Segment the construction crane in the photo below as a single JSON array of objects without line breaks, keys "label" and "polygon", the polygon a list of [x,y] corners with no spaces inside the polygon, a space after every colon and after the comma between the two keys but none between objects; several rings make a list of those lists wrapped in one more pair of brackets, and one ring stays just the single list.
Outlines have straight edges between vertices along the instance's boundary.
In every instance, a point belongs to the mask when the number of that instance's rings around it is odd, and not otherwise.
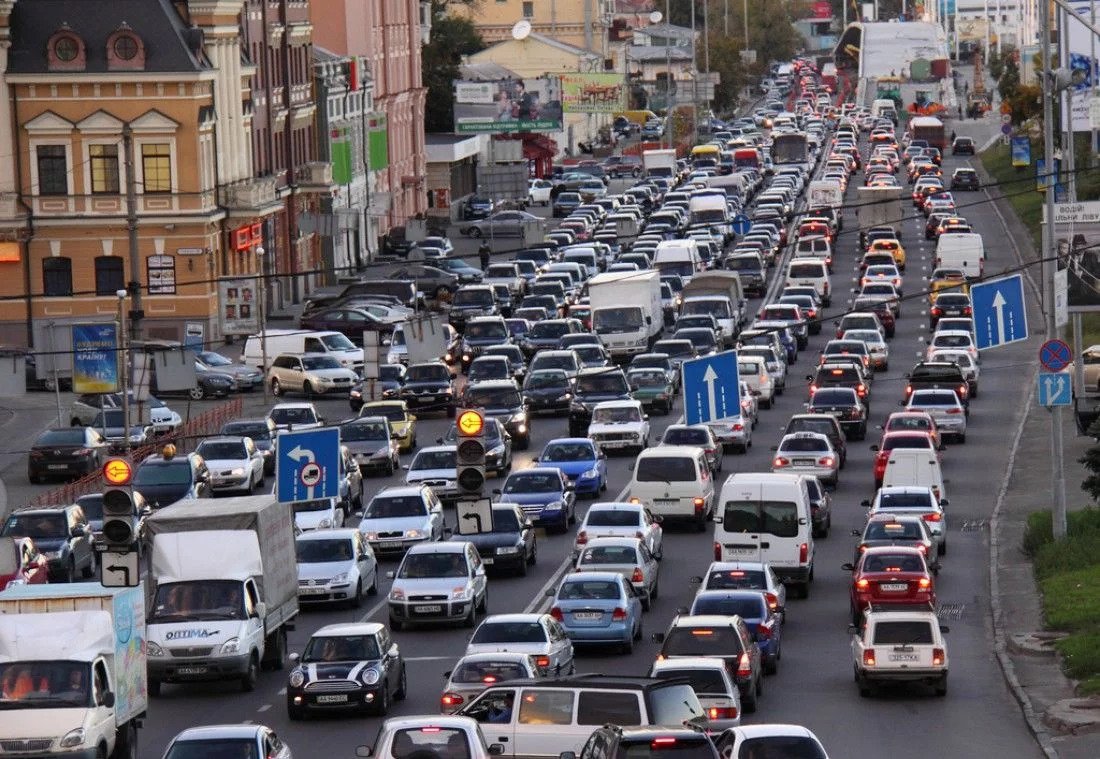
[{"label": "construction crane", "polygon": [[975,50],[972,56],[972,61],[974,69],[974,80],[967,99],[967,115],[971,118],[979,118],[991,109],[991,100],[985,86],[983,53],[980,48]]}]

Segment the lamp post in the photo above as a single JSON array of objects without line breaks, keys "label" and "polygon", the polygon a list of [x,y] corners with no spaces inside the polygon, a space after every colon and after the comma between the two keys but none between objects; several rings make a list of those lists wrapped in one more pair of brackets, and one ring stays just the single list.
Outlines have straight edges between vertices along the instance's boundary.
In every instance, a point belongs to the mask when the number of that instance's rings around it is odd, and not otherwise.
[{"label": "lamp post", "polygon": [[130,449],[130,437],[131,433],[130,418],[130,409],[131,405],[129,389],[130,377],[129,342],[127,335],[125,302],[128,294],[127,289],[120,289],[115,292],[118,300],[119,339],[121,343],[119,356],[121,360],[120,377],[123,417],[124,439],[124,449],[128,453]]},{"label": "lamp post", "polygon": [[262,371],[263,375],[262,380],[263,399],[266,406],[268,399],[268,384],[267,380],[268,362],[266,335],[266,280],[264,270],[266,251],[262,245],[256,247],[255,251],[257,258],[257,271],[258,321],[261,351]]}]

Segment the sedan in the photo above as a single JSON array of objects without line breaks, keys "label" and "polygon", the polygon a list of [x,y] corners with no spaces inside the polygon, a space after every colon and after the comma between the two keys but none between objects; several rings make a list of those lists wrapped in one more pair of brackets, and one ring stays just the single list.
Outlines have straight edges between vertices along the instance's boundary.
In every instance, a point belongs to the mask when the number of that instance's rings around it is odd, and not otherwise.
[{"label": "sedan", "polygon": [[192,727],[177,734],[170,742],[164,754],[164,759],[188,759],[219,756],[262,757],[266,759],[291,759],[292,753],[288,745],[268,726],[254,724],[227,724]]},{"label": "sedan", "polygon": [[232,360],[214,351],[201,351],[195,355],[196,368],[202,366],[205,370],[231,376],[235,382],[236,389],[243,391],[252,391],[263,384],[263,375],[258,369]]},{"label": "sedan", "polygon": [[304,330],[335,331],[342,333],[352,342],[357,345],[362,345],[365,331],[387,334],[393,331],[393,324],[380,319],[366,309],[339,306],[325,308],[304,314],[299,321],[299,327]]},{"label": "sedan", "polygon": [[493,652],[462,656],[452,670],[443,673],[447,680],[440,698],[440,711],[444,714],[452,714],[476,697],[488,687],[496,683],[514,680],[534,679],[540,676],[533,656],[528,654],[512,652]]},{"label": "sedan", "polygon": [[422,448],[418,451],[410,464],[406,466],[405,484],[411,485],[429,484],[436,495],[443,501],[455,501],[458,494],[456,480],[457,474],[456,445],[440,445]]},{"label": "sedan", "polygon": [[936,597],[933,574],[924,555],[916,548],[892,546],[870,548],[864,551],[858,563],[845,563],[842,568],[851,573],[850,598],[850,613],[852,624],[859,624],[863,611],[872,605],[879,609],[898,604],[911,605],[935,605]]},{"label": "sedan", "polygon": [[484,219],[464,225],[460,225],[459,230],[461,234],[475,238],[488,237],[523,237],[525,229],[529,226],[533,226],[537,229],[541,229],[542,222],[539,217],[524,211],[503,211],[494,214]]},{"label": "sedan", "polygon": [[959,443],[966,443],[967,411],[954,389],[917,389],[912,392],[905,407],[906,411],[926,411],[934,420],[937,428],[944,437],[949,435]]},{"label": "sedan", "polygon": [[561,471],[574,486],[574,491],[577,496],[586,495],[596,497],[607,489],[607,464],[606,455],[588,438],[557,438],[548,442],[534,463],[540,466],[555,468]]},{"label": "sedan", "polygon": [[573,646],[569,638],[565,635],[558,620],[549,614],[518,613],[493,615],[485,618],[471,637],[465,651],[465,655],[501,652],[505,651],[527,654],[534,657],[537,670],[543,675],[553,675],[572,674],[575,670]]},{"label": "sedan", "polygon": [[855,548],[853,563],[857,562],[862,554],[869,548],[881,546],[898,546],[915,547],[926,557],[932,556],[935,549],[935,542],[925,522],[919,515],[882,513],[869,518],[863,530],[852,530],[851,534],[860,539]]},{"label": "sedan", "polygon": [[760,590],[700,590],[696,595],[688,613],[692,615],[706,615],[741,616],[761,651],[766,674],[776,674],[781,654],[783,619],[783,609],[779,607],[773,609],[765,592]]},{"label": "sedan", "polygon": [[594,571],[618,573],[630,581],[641,601],[642,608],[648,611],[653,601],[657,599],[659,592],[659,561],[640,538],[633,537],[600,537],[589,540],[579,554],[575,566],[577,572]]},{"label": "sedan", "polygon": [[519,504],[526,515],[538,526],[542,526],[564,534],[576,520],[574,487],[560,469],[544,466],[540,466],[512,473],[508,476],[498,494],[502,500]]},{"label": "sedan", "polygon": [[887,371],[889,364],[889,347],[880,331],[876,329],[869,330],[865,329],[851,329],[844,333],[844,339],[859,340],[865,344],[870,355],[870,363],[872,368],[877,371]]},{"label": "sedan", "polygon": [[710,564],[704,576],[692,578],[692,582],[701,585],[704,590],[759,590],[764,592],[770,609],[782,615],[784,622],[787,596],[786,586],[782,584],[769,564],[762,562],[739,562],[715,561]]},{"label": "sedan", "polygon": [[666,372],[659,368],[638,368],[627,370],[627,380],[631,389],[631,397],[635,400],[640,401],[645,410],[666,415],[670,413],[675,402],[676,391]]},{"label": "sedan", "polygon": [[[508,576],[515,574],[526,576],[528,569],[537,562],[537,539],[533,524],[523,513],[518,504],[510,503],[497,503],[492,506],[492,524],[487,528],[478,521],[468,526],[459,524],[460,534],[450,540],[467,540],[476,547],[484,565]],[[476,527],[478,532],[467,531]]]},{"label": "sedan", "polygon": [[391,436],[388,420],[384,417],[360,415],[358,418],[341,424],[339,430],[341,444],[348,447],[360,469],[361,473],[365,475],[372,472],[385,476],[391,476],[400,468],[399,449],[399,442]]},{"label": "sedan", "polygon": [[839,476],[839,456],[834,450],[828,437],[822,434],[813,432],[796,432],[784,436],[776,450],[772,463],[772,471],[778,473],[787,473],[806,474],[817,477],[827,484],[836,486]]},{"label": "sedan", "polygon": [[636,538],[642,540],[650,553],[660,560],[663,555],[663,538],[662,517],[653,514],[643,504],[633,503],[610,502],[593,504],[588,510],[575,538],[574,555],[578,555],[591,539],[606,537]]},{"label": "sedan", "polygon": [[245,437],[214,437],[202,441],[195,450],[205,461],[211,476],[211,486],[215,492],[236,492],[250,495],[258,488],[264,487],[266,475],[263,455],[251,438]]},{"label": "sedan", "polygon": [[50,428],[39,435],[32,445],[29,455],[27,472],[30,483],[39,483],[45,478],[63,477],[69,479],[75,479],[87,474],[98,471],[108,452],[108,441],[100,432],[89,427]]},{"label": "sedan", "polygon": [[390,627],[398,632],[410,623],[447,622],[457,621],[470,628],[474,626],[478,612],[486,613],[488,601],[487,582],[484,567],[474,546],[468,542],[441,542],[421,544],[411,547],[405,555],[396,571],[387,573],[387,577],[394,580],[388,598]]},{"label": "sedan", "polygon": [[615,571],[585,571],[567,574],[556,592],[552,590],[546,593],[553,598],[550,615],[560,622],[570,640],[575,644],[617,644],[624,654],[632,654],[636,641],[641,639],[643,630],[642,603],[632,583]]},{"label": "sedan", "polygon": [[878,490],[873,501],[863,501],[861,505],[869,509],[868,518],[883,514],[899,515],[906,514],[914,514],[920,516],[926,523],[933,539],[937,546],[937,555],[945,555],[947,548],[947,527],[944,507],[948,505],[947,500],[939,498],[931,487],[923,486],[888,486]]},{"label": "sedan", "polygon": [[371,401],[364,404],[359,410],[360,416],[384,417],[390,426],[390,437],[397,441],[400,453],[409,453],[417,447],[416,428],[417,417],[409,412],[407,405],[404,401],[396,400],[385,400],[381,401]]},{"label": "sedan", "polygon": [[412,264],[401,268],[389,275],[389,279],[410,280],[415,282],[418,290],[427,296],[439,299],[446,297],[454,293],[462,282],[456,273],[446,271],[433,265],[426,265]]},{"label": "sedan", "polygon": [[741,701],[739,688],[723,659],[711,657],[677,657],[654,661],[649,673],[650,677],[661,679],[687,679],[705,711],[707,731],[715,735],[740,724],[741,714]]},{"label": "sedan", "polygon": [[369,545],[356,528],[315,530],[296,536],[298,599],[302,602],[343,602],[357,608],[362,605],[364,594],[376,595],[378,588],[377,561]]}]

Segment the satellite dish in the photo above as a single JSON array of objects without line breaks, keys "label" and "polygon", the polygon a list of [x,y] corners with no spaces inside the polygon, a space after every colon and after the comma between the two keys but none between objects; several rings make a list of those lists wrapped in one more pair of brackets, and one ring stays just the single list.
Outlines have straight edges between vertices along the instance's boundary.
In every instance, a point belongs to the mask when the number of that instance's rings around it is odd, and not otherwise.
[{"label": "satellite dish", "polygon": [[659,11],[654,11],[649,14],[649,19],[651,23],[656,24],[660,23],[663,18],[663,14]]},{"label": "satellite dish", "polygon": [[522,40],[528,37],[532,30],[531,23],[525,19],[521,19],[515,23],[512,29],[512,37],[516,40]]}]

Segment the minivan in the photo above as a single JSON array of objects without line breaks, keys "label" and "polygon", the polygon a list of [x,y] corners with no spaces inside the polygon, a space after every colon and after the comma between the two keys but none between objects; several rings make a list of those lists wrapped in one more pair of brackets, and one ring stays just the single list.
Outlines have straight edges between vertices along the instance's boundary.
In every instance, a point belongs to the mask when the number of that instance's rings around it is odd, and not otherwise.
[{"label": "minivan", "polygon": [[698,531],[703,531],[714,512],[715,484],[703,449],[692,446],[664,445],[642,451],[637,457],[628,489],[631,502],[645,504],[653,514],[661,516],[665,520],[682,520],[694,523]]},{"label": "minivan", "polygon": [[809,585],[813,582],[814,541],[812,535],[812,508],[805,480],[801,475],[776,473],[737,473],[727,479],[720,492],[714,532],[714,561],[759,561],[768,563],[784,583],[796,590],[803,599],[809,596]]},{"label": "minivan", "polygon": [[691,239],[661,241],[658,245],[653,260],[653,266],[663,275],[679,275],[685,284],[694,276],[703,270],[703,265],[696,241]]},{"label": "minivan", "polygon": [[265,348],[268,365],[277,356],[281,354],[303,355],[307,353],[316,354],[325,354],[336,358],[344,368],[352,369],[361,375],[364,367],[364,353],[363,348],[355,346],[343,333],[332,331],[309,331],[289,329],[268,329],[263,333],[264,341],[259,334],[249,336],[246,340],[241,359],[243,363],[266,371],[269,367],[264,367],[264,354]]},{"label": "minivan", "polygon": [[933,266],[935,268],[950,268],[962,270],[968,279],[973,279],[981,276],[983,272],[985,256],[984,245],[982,235],[975,233],[943,233],[938,237]]},{"label": "minivan", "polygon": [[938,452],[932,449],[903,449],[899,448],[890,451],[883,479],[883,487],[907,486],[930,487],[938,500],[942,502],[947,498]]},{"label": "minivan", "polygon": [[795,286],[812,286],[820,297],[823,306],[831,306],[831,288],[830,279],[826,262],[820,259],[807,259],[797,258],[789,264],[784,287]]}]

